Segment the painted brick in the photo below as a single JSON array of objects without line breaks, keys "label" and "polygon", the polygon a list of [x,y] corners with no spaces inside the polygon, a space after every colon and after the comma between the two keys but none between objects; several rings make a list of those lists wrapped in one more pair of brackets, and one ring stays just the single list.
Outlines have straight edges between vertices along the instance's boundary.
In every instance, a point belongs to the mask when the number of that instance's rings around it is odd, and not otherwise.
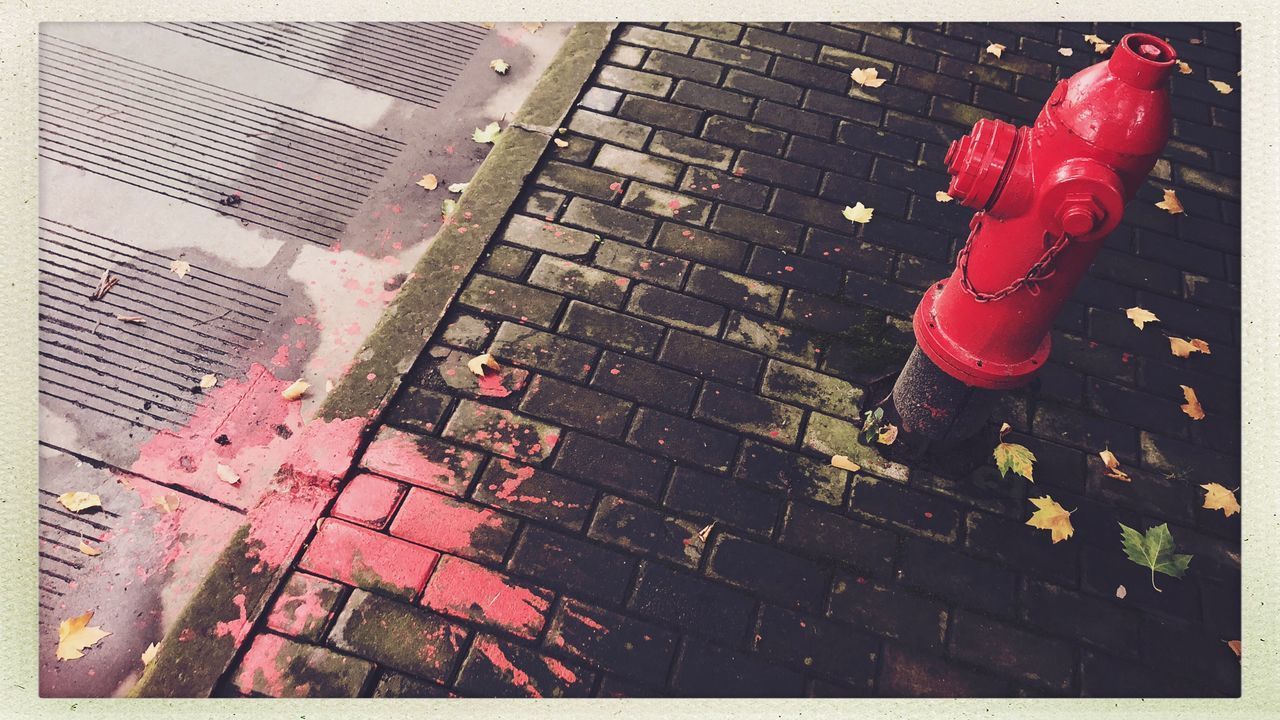
[{"label": "painted brick", "polygon": [[487,253],[481,268],[487,273],[497,275],[511,279],[519,277],[524,271],[533,255],[532,251],[519,248],[509,245],[500,245]]},{"label": "painted brick", "polygon": [[493,453],[518,460],[537,462],[547,458],[558,441],[561,434],[560,428],[520,415],[509,410],[485,405],[469,400],[462,400],[444,428],[443,436],[454,440],[481,445]]},{"label": "painted brick", "polygon": [[654,248],[684,258],[732,268],[739,267],[746,252],[747,244],[703,229],[664,222],[654,242]]},{"label": "painted brick", "polygon": [[691,334],[672,331],[658,356],[659,361],[702,377],[749,386],[753,385],[759,374],[763,360],[761,356],[721,343]]},{"label": "painted brick", "polygon": [[569,435],[554,463],[555,470],[628,495],[652,500],[656,499],[670,467],[668,462],[591,436],[574,432]]},{"label": "painted brick", "polygon": [[672,683],[679,695],[689,697],[796,697],[803,694],[804,681],[799,673],[764,661],[756,656],[739,653],[689,637],[685,642]]},{"label": "painted brick", "polygon": [[281,698],[301,698],[352,697],[358,694],[365,680],[373,669],[373,665],[367,661],[333,652],[325,648],[294,642],[278,635],[262,634],[256,636],[233,674],[233,685],[242,692]]},{"label": "painted brick", "polygon": [[566,600],[557,611],[545,641],[546,646],[576,656],[591,665],[643,683],[662,686],[675,649],[675,635],[658,626],[573,600]]},{"label": "painted brick", "polygon": [[[662,185],[674,185],[680,170],[680,164],[616,146],[607,144],[602,146],[593,163],[595,167]],[[607,200],[612,198],[612,190],[610,196],[601,198]]]},{"label": "painted brick", "polygon": [[627,308],[630,313],[671,326],[709,335],[716,335],[726,312],[721,307],[655,286],[647,285],[638,285],[632,292]]},{"label": "painted brick", "polygon": [[652,555],[691,567],[697,567],[703,545],[698,535],[702,527],[694,522],[666,514],[648,507],[613,496],[606,495],[599,503],[588,531],[588,537],[646,555]]},{"label": "painted brick", "polygon": [[652,232],[655,223],[652,219],[607,205],[578,197],[574,197],[570,202],[561,219],[567,224],[587,229],[605,236],[624,240],[638,244],[644,244]]},{"label": "painted brick", "polygon": [[632,354],[650,356],[655,351],[663,333],[662,326],[574,300],[570,302],[560,329],[564,333],[574,337],[602,344],[608,347]]},{"label": "painted brick", "polygon": [[635,589],[627,608],[649,618],[675,625],[685,630],[730,644],[738,644],[746,635],[754,610],[755,601],[747,595],[697,576],[656,563],[644,562]]},{"label": "painted brick", "polygon": [[595,304],[616,308],[621,306],[630,283],[628,279],[570,261],[542,255],[529,277],[529,283],[564,295],[580,298]]},{"label": "painted brick", "polygon": [[500,237],[501,241],[511,243],[568,257],[579,257],[587,254],[595,243],[595,237],[590,233],[565,227],[532,217],[521,215],[512,215]]},{"label": "painted brick", "polygon": [[769,248],[756,247],[746,270],[748,275],[764,278],[783,285],[802,288],[816,293],[833,294],[837,292],[842,281],[842,275],[837,267],[830,263],[811,260]]},{"label": "painted brick", "polygon": [[444,417],[452,398],[447,395],[406,384],[396,403],[387,409],[386,423],[419,432],[432,432],[437,428]]},{"label": "painted brick", "polygon": [[479,635],[474,641],[464,662],[456,684],[460,691],[476,697],[507,698],[536,698],[589,697],[595,678],[595,674],[517,645],[504,642],[493,636]]},{"label": "painted brick", "polygon": [[781,305],[783,292],[781,287],[741,275],[697,264],[691,273],[685,287],[685,292],[729,306],[768,315],[776,314]]},{"label": "painted brick", "polygon": [[267,627],[279,633],[292,636],[306,642],[318,642],[332,617],[344,589],[342,585],[315,576],[293,571],[267,613]]},{"label": "painted brick", "polygon": [[696,225],[704,224],[710,211],[710,203],[701,199],[677,193],[664,189],[636,182],[630,184],[622,201],[622,207],[665,218],[674,218]]},{"label": "painted brick", "polygon": [[611,602],[620,602],[628,586],[636,561],[621,553],[577,537],[573,537],[536,526],[528,526],[520,538],[508,567],[515,573],[535,578],[541,584],[563,590],[574,596],[593,598]]},{"label": "painted brick", "polygon": [[504,574],[458,557],[444,556],[426,588],[421,601],[422,605],[438,613],[500,630],[530,640],[535,639],[545,624],[552,600],[552,593],[515,580]]},{"label": "painted brick", "polygon": [[462,495],[478,468],[479,455],[472,451],[454,447],[435,439],[383,427],[366,449],[361,461],[363,467],[390,478],[455,495]]},{"label": "painted brick", "polygon": [[444,698],[456,696],[441,685],[411,677],[394,671],[383,671],[377,685],[372,694],[372,698]]},{"label": "painted brick", "polygon": [[908,591],[898,586],[885,586],[869,580],[866,576],[837,573],[830,595],[829,614],[836,619],[850,623],[883,636],[924,648],[941,649],[948,618],[946,607],[942,603]]},{"label": "painted brick", "polygon": [[536,416],[548,418],[562,425],[587,430],[601,436],[619,436],[625,427],[632,404],[615,397],[554,379],[548,376],[537,376],[530,385],[520,406],[521,410]]},{"label": "painted brick", "polygon": [[501,325],[489,351],[499,360],[529,367],[574,379],[585,379],[598,352],[595,348],[577,341],[508,322]]},{"label": "painted brick", "polygon": [[389,532],[394,536],[444,552],[475,559],[497,562],[502,559],[513,538],[517,524],[515,519],[481,506],[468,502],[461,502],[447,496],[414,487],[396,515]]},{"label": "painted brick", "polygon": [[826,592],[828,572],[819,564],[775,547],[728,535],[722,535],[716,538],[707,568],[708,575],[784,605],[810,609],[819,607]]},{"label": "painted brick", "polygon": [[416,606],[388,599],[357,589],[351,595],[330,633],[330,642],[338,648],[370,660],[381,666],[430,680],[443,681],[448,678],[467,636],[466,630]]},{"label": "painted brick", "polygon": [[[606,351],[602,357],[591,385],[611,393],[678,413],[687,412],[692,405],[699,381],[691,376],[638,359]],[[654,388],[662,388],[660,393],[654,393]]]},{"label": "painted brick", "polygon": [[458,299],[460,303],[500,317],[526,322],[549,328],[563,301],[561,296],[485,275],[475,275],[463,290]]},{"label": "painted brick", "polygon": [[334,516],[377,529],[384,528],[404,492],[404,486],[382,477],[366,473],[362,473],[354,478],[342,489],[332,510]]},{"label": "painted brick", "polygon": [[534,467],[513,463],[503,458],[489,463],[474,491],[474,499],[522,516],[575,529],[580,528],[590,513],[597,490],[582,484]]},{"label": "painted brick", "polygon": [[439,554],[429,549],[335,519],[322,519],[319,529],[307,548],[299,564],[302,570],[347,584],[407,599],[415,597],[423,588],[437,561]]}]

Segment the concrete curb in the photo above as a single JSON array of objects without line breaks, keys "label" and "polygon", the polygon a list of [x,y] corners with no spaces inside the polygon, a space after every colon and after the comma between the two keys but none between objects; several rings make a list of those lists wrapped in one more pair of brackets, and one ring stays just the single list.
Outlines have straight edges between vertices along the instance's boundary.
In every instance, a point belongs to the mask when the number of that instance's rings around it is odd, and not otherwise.
[{"label": "concrete curb", "polygon": [[[323,403],[312,422],[360,419],[365,429],[372,427],[434,332],[512,206],[596,66],[616,29],[617,23],[580,23],[575,27],[506,130],[502,134],[460,198],[455,218],[471,212],[466,233],[457,232],[457,223],[443,226],[414,268],[414,272],[358,352],[351,368]],[[289,560],[264,571],[249,548],[251,525],[245,524],[235,534],[159,646],[159,653],[130,693],[131,697],[208,697],[234,660],[249,629],[257,622],[292,564]],[[304,507],[287,522],[292,532],[290,560],[294,558],[344,477],[311,478],[308,485],[330,484],[323,503],[313,494],[300,500]],[[231,621],[217,619],[240,608],[244,615]],[[305,526],[296,522],[303,514],[311,517]]]}]

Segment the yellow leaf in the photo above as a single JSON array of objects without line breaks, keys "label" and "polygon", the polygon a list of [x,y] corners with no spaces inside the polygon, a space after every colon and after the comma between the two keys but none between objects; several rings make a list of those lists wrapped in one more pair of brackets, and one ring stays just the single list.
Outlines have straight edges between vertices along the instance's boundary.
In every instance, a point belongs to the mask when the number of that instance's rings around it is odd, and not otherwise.
[{"label": "yellow leaf", "polygon": [[887,423],[880,428],[876,441],[881,444],[886,445],[891,445],[896,439],[898,435],[898,427],[890,423]]},{"label": "yellow leaf", "polygon": [[1065,57],[1071,57],[1073,54],[1073,49],[1064,47],[1063,48],[1059,48],[1057,52],[1061,55]]},{"label": "yellow leaf", "polygon": [[208,389],[214,387],[217,383],[217,377],[213,374],[207,374],[201,378],[199,382],[199,386],[204,389]]},{"label": "yellow leaf", "polygon": [[285,399],[291,401],[300,398],[309,388],[311,384],[299,379],[286,388],[281,392],[281,396]]},{"label": "yellow leaf", "polygon": [[1231,641],[1226,641],[1226,643],[1229,647],[1237,656],[1239,659],[1242,655],[1242,644],[1240,640],[1233,640]]},{"label": "yellow leaf", "polygon": [[217,464],[216,469],[217,476],[223,481],[232,485],[237,485],[240,481],[240,476],[233,470],[229,467],[223,464]]},{"label": "yellow leaf", "polygon": [[501,368],[500,364],[492,357],[490,353],[486,353],[473,357],[467,364],[468,369],[477,376],[484,376],[486,367],[496,371]]},{"label": "yellow leaf", "polygon": [[1001,58],[1003,51],[1007,48],[1003,45],[998,43],[990,43],[986,49],[986,52],[993,55],[998,58]]},{"label": "yellow leaf", "polygon": [[172,512],[178,508],[180,500],[177,495],[168,494],[166,495],[158,495],[153,500],[153,504],[164,512],[168,513]]},{"label": "yellow leaf", "polygon": [[1030,502],[1038,508],[1026,523],[1030,526],[1051,531],[1051,539],[1054,544],[1070,538],[1074,532],[1070,519],[1070,514],[1048,495],[1038,498],[1028,498]]},{"label": "yellow leaf", "polygon": [[1190,65],[1184,61],[1180,60],[1177,60],[1176,63],[1180,74],[1186,75],[1192,73],[1192,69]]},{"label": "yellow leaf", "polygon": [[96,507],[102,507],[100,497],[96,494],[79,491],[75,491],[62,494],[57,498],[58,502],[72,512],[79,512]]},{"label": "yellow leaf", "polygon": [[1019,444],[1001,442],[992,453],[1002,477],[1010,471],[1025,478],[1034,483],[1033,472],[1033,465],[1036,459],[1034,454],[1027,448]]},{"label": "yellow leaf", "polygon": [[1115,597],[1119,599],[1124,599],[1127,595],[1127,590],[1124,585],[1119,585],[1115,592]]},{"label": "yellow leaf", "polygon": [[532,34],[536,32],[543,27],[543,22],[525,22],[521,24],[523,28]]},{"label": "yellow leaf", "polygon": [[1103,42],[1094,43],[1094,49],[1097,54],[1103,54],[1113,46],[1109,43]]},{"label": "yellow leaf", "polygon": [[505,75],[509,69],[509,64],[504,60],[499,58],[490,62],[489,66],[497,73],[501,75]]},{"label": "yellow leaf", "polygon": [[1203,508],[1213,510],[1222,509],[1226,518],[1240,511],[1240,506],[1233,491],[1217,483],[1210,483],[1199,486],[1207,491],[1204,499]]},{"label": "yellow leaf", "polygon": [[836,455],[832,457],[830,462],[832,466],[851,472],[857,472],[861,469],[860,465],[853,462],[848,456],[842,455]]},{"label": "yellow leaf", "polygon": [[1198,339],[1185,340],[1181,338],[1170,336],[1169,339],[1172,354],[1177,357],[1186,358],[1193,352],[1198,352],[1206,354],[1211,354],[1209,346],[1205,341]]},{"label": "yellow leaf", "polygon": [[158,653],[158,643],[150,643],[141,655],[141,659],[144,665],[145,666],[149,665],[155,658]]},{"label": "yellow leaf", "polygon": [[1166,211],[1170,214],[1185,214],[1184,208],[1178,199],[1175,190],[1163,189],[1163,200],[1155,204],[1155,206]]},{"label": "yellow leaf", "polygon": [[1083,39],[1087,42],[1093,44],[1104,43],[1105,41],[1095,34],[1084,34]]},{"label": "yellow leaf", "polygon": [[438,178],[433,174],[426,174],[418,181],[415,184],[429,191],[436,189],[438,186]]},{"label": "yellow leaf", "polygon": [[937,191],[935,194],[936,201],[943,203],[950,202],[954,199],[949,194],[943,191]]},{"label": "yellow leaf", "polygon": [[1211,80],[1210,83],[1220,94],[1230,94],[1233,90],[1232,86],[1224,82],[1215,80]]},{"label": "yellow leaf", "polygon": [[1126,309],[1126,317],[1131,320],[1136,327],[1141,330],[1147,322],[1158,322],[1159,318],[1153,313],[1139,306]]},{"label": "yellow leaf", "polygon": [[1181,406],[1182,411],[1194,420],[1202,420],[1205,416],[1203,409],[1197,397],[1194,389],[1185,385],[1180,385],[1183,391],[1184,397],[1187,403]]},{"label": "yellow leaf", "polygon": [[873,67],[869,68],[858,68],[851,71],[850,75],[854,82],[863,87],[875,88],[879,87],[885,83],[886,79],[878,77],[878,70]]},{"label": "yellow leaf", "polygon": [[188,262],[181,260],[174,260],[169,264],[169,269],[180,278],[184,278],[190,270],[190,265]]},{"label": "yellow leaf", "polygon": [[101,554],[101,549],[92,547],[82,539],[80,539],[78,547],[79,551],[88,556],[97,556]]},{"label": "yellow leaf", "polygon": [[59,641],[56,652],[56,657],[60,660],[73,660],[83,657],[83,650],[96,644],[105,637],[111,634],[98,628],[87,626],[93,616],[93,611],[89,611],[80,616],[61,621],[59,628]]},{"label": "yellow leaf", "polygon": [[560,148],[564,148],[569,146],[569,142],[565,140],[558,138],[554,138],[553,142],[556,146]]},{"label": "yellow leaf", "polygon": [[1117,457],[1108,449],[1104,449],[1099,454],[1107,470],[1106,476],[1125,482],[1131,482],[1131,477],[1119,469],[1120,465]]},{"label": "yellow leaf", "polygon": [[500,125],[496,122],[491,122],[483,129],[477,128],[473,133],[472,140],[480,144],[493,143],[500,132]]},{"label": "yellow leaf", "polygon": [[871,220],[874,209],[866,207],[860,201],[851,207],[846,206],[843,212],[843,216],[850,221],[862,224],[869,222]]}]

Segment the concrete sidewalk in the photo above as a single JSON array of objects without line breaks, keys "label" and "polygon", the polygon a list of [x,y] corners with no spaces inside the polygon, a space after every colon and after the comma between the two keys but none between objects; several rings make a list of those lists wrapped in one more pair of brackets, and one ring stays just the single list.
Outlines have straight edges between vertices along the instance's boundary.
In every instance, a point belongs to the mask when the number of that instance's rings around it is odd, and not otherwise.
[{"label": "concrete sidewalk", "polygon": [[[387,407],[352,472],[260,618],[245,617],[229,604],[220,619],[253,623],[215,693],[236,696],[1236,696],[1240,663],[1225,642],[1240,639],[1240,518],[1201,508],[1203,482],[1239,487],[1240,363],[1239,34],[1233,25],[672,23],[621,25],[567,120],[474,269],[460,268],[457,296]],[[934,198],[948,184],[941,160],[948,144],[982,116],[1029,124],[1057,80],[1099,60],[1084,33],[1113,42],[1134,28],[1168,37],[1193,72],[1173,77],[1174,139],[1057,325],[1051,362],[1029,387],[1007,396],[983,435],[961,451],[906,461],[857,443],[859,413],[882,400],[911,343],[909,319],[924,287],[949,273],[971,212]],[[1121,551],[1119,523],[1142,529],[1167,522],[1181,552],[1195,555],[1186,577],[1151,579]],[[997,474],[990,457],[1001,421],[1036,455],[1035,484]],[[1060,544],[1027,525],[1029,498],[1047,494],[1071,510],[1076,536]],[[1213,354],[1172,357],[1167,335],[1208,340]],[[496,378],[477,383],[466,361],[488,351],[503,365]],[[1209,416],[1195,423],[1180,411],[1182,384],[1195,387]],[[889,83],[870,91],[850,83],[850,69],[874,66]],[[873,221],[855,229],[840,212],[857,201],[876,209]],[[1112,450],[1133,482],[1108,479],[1097,452]],[[1123,312],[1140,304],[1162,320],[1140,333]],[[1173,188],[1187,210],[1176,218],[1153,206]],[[471,218],[460,217],[436,242],[464,241]],[[829,465],[831,454],[851,455],[864,469],[852,474]],[[1228,81],[1237,92],[1220,95],[1206,80]],[[1000,59],[983,50],[992,42],[1007,46]]]}]

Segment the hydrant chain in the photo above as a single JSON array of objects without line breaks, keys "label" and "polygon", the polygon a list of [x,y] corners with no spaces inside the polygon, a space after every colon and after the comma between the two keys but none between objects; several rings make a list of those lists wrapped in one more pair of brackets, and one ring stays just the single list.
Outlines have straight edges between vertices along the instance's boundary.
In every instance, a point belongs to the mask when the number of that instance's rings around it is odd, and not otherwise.
[{"label": "hydrant chain", "polygon": [[957,267],[961,284],[964,290],[977,302],[984,303],[997,301],[1010,295],[1025,286],[1033,296],[1039,293],[1038,283],[1052,276],[1055,270],[1049,268],[1055,257],[1071,243],[1071,236],[1064,231],[1036,262],[1031,265],[1025,274],[1000,290],[992,293],[982,292],[975,287],[969,277],[968,268],[969,255],[973,240],[981,226],[983,213],[979,213],[978,217],[964,246],[957,255]]}]

